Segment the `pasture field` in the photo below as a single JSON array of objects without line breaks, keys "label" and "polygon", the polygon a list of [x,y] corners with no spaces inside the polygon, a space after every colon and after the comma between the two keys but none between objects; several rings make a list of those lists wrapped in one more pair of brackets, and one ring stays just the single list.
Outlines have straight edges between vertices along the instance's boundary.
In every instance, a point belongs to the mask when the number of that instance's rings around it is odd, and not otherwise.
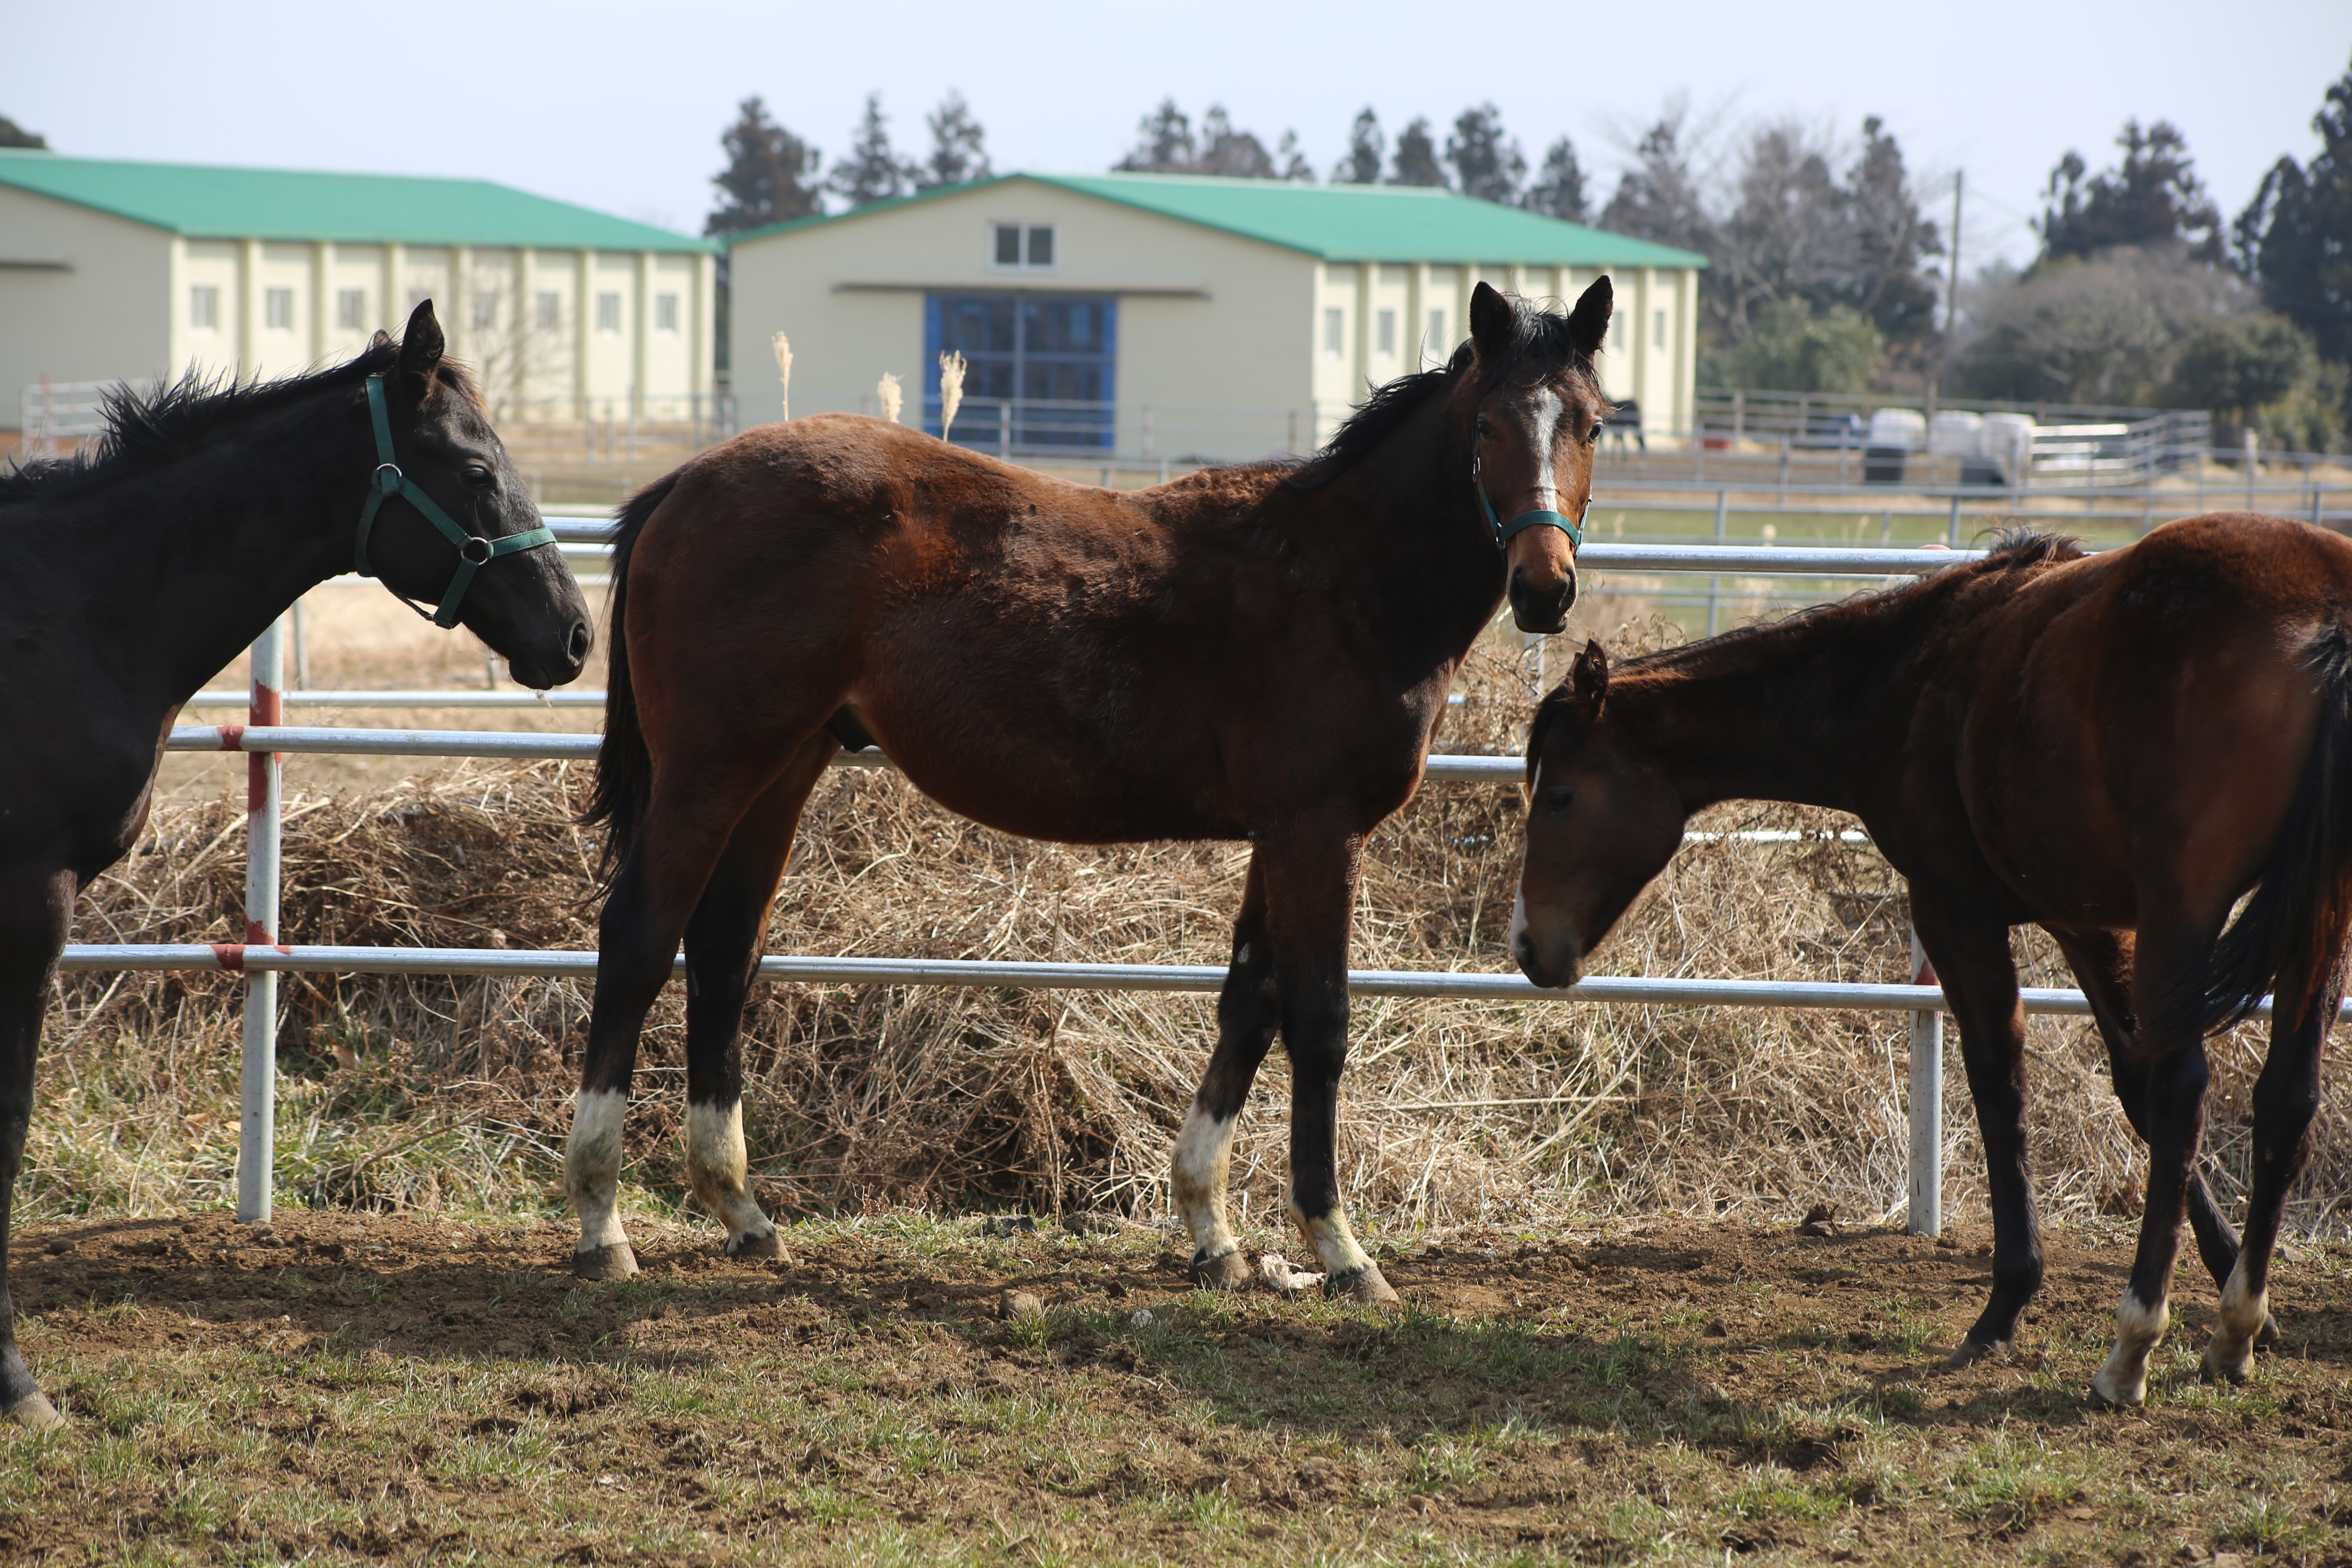
[{"label": "pasture field", "polygon": [[[2211,1287],[2187,1279],[2144,1411],[2103,1412],[2085,1402],[2129,1249],[2121,1226],[2087,1225],[2054,1236],[2053,1275],[2013,1361],[1948,1372],[1939,1362],[1980,1304],[1988,1267],[1969,1227],[1948,1247],[1870,1226],[1823,1238],[1736,1222],[1458,1228],[1394,1236],[1382,1266],[1407,1300],[1402,1312],[1188,1289],[1177,1237],[1110,1218],[1036,1226],[899,1214],[791,1226],[786,1260],[748,1265],[713,1256],[708,1232],[638,1221],[639,1279],[582,1286],[562,1270],[570,1237],[549,1223],[306,1214],[257,1233],[217,1213],[39,1227],[18,1237],[16,1282],[27,1350],[72,1425],[56,1436],[0,1433],[0,1556],[12,1563],[1821,1563],[2216,1564],[2352,1562],[2352,1253],[2296,1246],[2276,1298],[2284,1341],[2242,1388],[2193,1381]],[[1004,1313],[1007,1289],[1034,1296],[1037,1310]]]}]

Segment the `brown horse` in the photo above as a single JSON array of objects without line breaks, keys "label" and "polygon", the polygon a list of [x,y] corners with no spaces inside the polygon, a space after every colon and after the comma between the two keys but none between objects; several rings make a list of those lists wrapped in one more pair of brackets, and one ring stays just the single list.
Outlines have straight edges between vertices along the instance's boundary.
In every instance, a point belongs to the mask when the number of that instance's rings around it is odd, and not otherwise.
[{"label": "brown horse", "polygon": [[1575,594],[1572,545],[1607,408],[1591,367],[1611,314],[1606,278],[1562,316],[1476,289],[1470,339],[1445,366],[1390,383],[1308,464],[1214,469],[1133,494],[1067,484],[872,418],[824,416],[754,430],[695,459],[630,501],[617,528],[608,719],[590,818],[606,823],[612,882],[566,1181],[583,1226],[573,1266],[591,1278],[635,1268],[614,1208],[622,1121],[642,1021],[684,941],[688,971],[688,1179],[737,1254],[774,1255],[776,1232],[746,1190],[738,1037],[743,1004],[803,804],[840,743],[877,743],[919,788],[950,808],[1003,831],[1073,843],[1247,837],[1254,847],[1212,1062],[1177,1142],[1172,1184],[1204,1281],[1234,1286],[1248,1278],[1223,1209],[1234,1121],[1277,1028],[1294,1064],[1290,1210],[1339,1291],[1377,1300],[1393,1294],[1351,1234],[1336,1189],[1337,1091],[1346,1047],[1348,935],[1364,835],[1412,795],[1454,672],[1507,592],[1522,628],[1557,631]]},{"label": "brown horse", "polygon": [[[1910,887],[1914,922],[1955,1016],[1989,1160],[1996,1244],[1992,1300],[1954,1357],[1956,1363],[2008,1345],[2043,1271],[2025,1147],[2023,1021],[2008,928],[2036,922],[2053,935],[2089,997],[2126,1112],[2151,1152],[2146,1210],[2116,1345],[2093,1384],[2097,1396],[2122,1405],[2145,1398],[2147,1360],[2163,1331],[2183,1209],[2222,1294],[2205,1373],[2240,1380],[2267,1328],[2267,1277],[2287,1191],[2302,1166],[2352,910],[2352,542],[2314,527],[2252,514],[2214,514],[2167,524],[2131,547],[2093,556],[2049,536],[2013,535],[1982,560],[1903,587],[1628,662],[1613,678],[1597,643],[1539,710],[1528,744],[1528,844],[1512,946],[1523,971],[1539,985],[1562,985],[1675,849],[1691,813],[1726,798],[1784,799],[1853,812]],[[2199,1173],[2209,1031],[2248,1016],[2275,981],[2271,1050],[2254,1092],[2253,1167],[2244,1247],[2214,1209]]]}]

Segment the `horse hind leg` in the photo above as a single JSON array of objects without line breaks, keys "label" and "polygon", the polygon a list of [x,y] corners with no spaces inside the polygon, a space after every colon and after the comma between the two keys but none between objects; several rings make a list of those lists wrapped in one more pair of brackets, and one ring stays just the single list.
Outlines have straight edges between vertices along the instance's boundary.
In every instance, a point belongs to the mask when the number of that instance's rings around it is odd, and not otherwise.
[{"label": "horse hind leg", "polygon": [[706,1211],[727,1228],[723,1250],[734,1258],[782,1258],[781,1236],[749,1190],[747,1152],[742,1130],[740,1033],[745,1001],[756,970],[772,900],[793,842],[802,808],[836,748],[834,738],[821,733],[804,743],[782,775],[746,813],[726,847],[686,929],[688,1063],[687,1152],[688,1185]]},{"label": "horse hind leg", "polygon": [[35,1096],[35,1070],[40,1030],[58,955],[68,931],[75,884],[70,873],[60,871],[46,875],[20,873],[0,878],[0,1417],[37,1431],[63,1426],[62,1417],[35,1383],[16,1344],[15,1306],[8,1289],[8,1240],[14,1189],[20,1172]]},{"label": "horse hind leg", "polygon": [[1231,1153],[1238,1117],[1257,1071],[1270,1047],[1279,1021],[1272,944],[1266,930],[1264,874],[1261,859],[1254,854],[1247,872],[1242,910],[1236,919],[1233,954],[1218,1003],[1219,1037],[1212,1058],[1178,1136],[1171,1163],[1171,1188],[1176,1205],[1195,1245],[1191,1267],[1195,1282],[1210,1288],[1238,1289],[1249,1283],[1250,1272],[1229,1224],[1226,1204]]}]

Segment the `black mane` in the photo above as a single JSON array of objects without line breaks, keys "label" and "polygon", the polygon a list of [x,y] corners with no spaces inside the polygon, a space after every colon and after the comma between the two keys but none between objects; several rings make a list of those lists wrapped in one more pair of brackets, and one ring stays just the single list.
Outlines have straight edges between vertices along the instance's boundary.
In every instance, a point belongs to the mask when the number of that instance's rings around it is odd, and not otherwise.
[{"label": "black mane", "polygon": [[[1449,390],[1467,372],[1475,356],[1472,343],[1465,340],[1444,365],[1399,376],[1376,388],[1288,482],[1308,489],[1326,483],[1382,442],[1424,402]],[[1591,361],[1580,350],[1566,315],[1548,310],[1529,300],[1506,296],[1512,308],[1512,337],[1501,356],[1485,371],[1482,391],[1519,374],[1522,364],[1534,358],[1537,376],[1551,375],[1563,369],[1589,373]]]},{"label": "black mane", "polygon": [[108,429],[93,447],[64,458],[37,460],[0,470],[0,506],[78,493],[160,468],[217,441],[232,427],[289,407],[320,392],[360,384],[368,375],[389,371],[398,359],[397,343],[373,344],[349,363],[277,380],[247,382],[190,371],[177,381],[142,394],[124,383],[107,391],[102,401]]}]

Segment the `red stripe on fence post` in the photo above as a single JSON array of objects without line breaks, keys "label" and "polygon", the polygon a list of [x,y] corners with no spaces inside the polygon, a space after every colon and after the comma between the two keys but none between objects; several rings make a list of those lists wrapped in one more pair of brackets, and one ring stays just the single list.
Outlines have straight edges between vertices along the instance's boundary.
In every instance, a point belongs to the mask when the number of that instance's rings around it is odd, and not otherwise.
[{"label": "red stripe on fence post", "polygon": [[[243,1027],[241,1136],[238,1166],[237,1219],[249,1224],[268,1224],[273,1215],[275,1050],[278,980],[275,971],[247,971]],[[275,752],[247,753],[248,859],[246,895],[246,946],[278,944],[282,761]],[[275,727],[282,721],[283,618],[263,632],[251,649],[252,687],[248,727]],[[243,970],[243,950],[239,950],[236,967]]]}]

